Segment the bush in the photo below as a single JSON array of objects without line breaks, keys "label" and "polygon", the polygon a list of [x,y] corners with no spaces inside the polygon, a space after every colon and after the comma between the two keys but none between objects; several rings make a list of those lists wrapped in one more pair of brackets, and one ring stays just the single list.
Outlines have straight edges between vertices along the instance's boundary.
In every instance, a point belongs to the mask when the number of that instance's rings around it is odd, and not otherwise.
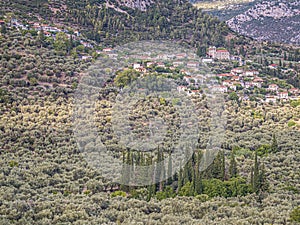
[{"label": "bush", "polygon": [[126,192],[120,191],[116,191],[112,193],[111,194],[112,199],[113,198],[118,196],[125,197],[126,197]]},{"label": "bush", "polygon": [[288,127],[292,127],[296,125],[296,122],[292,120],[291,119],[288,123]]},{"label": "bush", "polygon": [[295,222],[300,222],[300,207],[298,206],[297,208],[293,209],[293,210],[290,214],[290,219]]}]

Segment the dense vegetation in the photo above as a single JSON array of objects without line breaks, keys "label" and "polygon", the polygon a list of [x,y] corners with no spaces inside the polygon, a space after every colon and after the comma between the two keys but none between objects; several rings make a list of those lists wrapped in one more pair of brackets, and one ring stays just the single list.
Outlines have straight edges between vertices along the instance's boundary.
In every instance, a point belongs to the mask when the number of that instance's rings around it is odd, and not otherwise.
[{"label": "dense vegetation", "polygon": [[[86,37],[106,45],[115,46],[119,44],[140,40],[168,39],[177,40],[199,48],[207,47],[208,45],[225,46],[225,36],[230,32],[225,24],[193,7],[190,3],[184,1],[176,3],[172,0],[168,1],[162,1],[158,4],[151,4],[148,8],[146,13],[136,9],[127,8],[113,1],[111,3],[114,7],[105,7],[105,3],[100,1],[79,1],[69,0],[64,2],[57,2],[37,1],[33,4],[26,1],[2,2],[3,13],[4,15],[11,11],[20,18],[27,18],[27,14],[23,13],[33,8],[34,12],[38,13],[47,21],[51,15],[52,22],[61,22],[72,27],[79,27]],[[55,14],[48,7],[59,9]],[[29,13],[34,17],[35,13]],[[120,9],[117,12],[114,8]]]},{"label": "dense vegetation", "polygon": [[[75,43],[74,45],[62,37],[52,41],[35,33],[7,29],[1,34],[0,63],[0,166],[0,224],[62,224],[66,223],[83,224],[200,224],[256,224],[260,223],[279,224],[290,224],[299,222],[299,179],[300,139],[299,126],[300,105],[297,101],[274,105],[255,102],[241,102],[228,99],[224,111],[227,115],[226,139],[219,154],[212,165],[206,170],[200,173],[197,167],[207,140],[208,127],[207,118],[210,113],[207,106],[207,98],[192,97],[198,114],[200,134],[204,136],[190,161],[174,177],[156,185],[134,188],[115,184],[103,178],[102,174],[90,166],[83,158],[74,137],[72,119],[74,102],[73,93],[84,70],[92,64],[92,60],[80,60],[72,50],[76,49],[79,53],[91,51]],[[97,111],[99,133],[105,134],[106,145],[118,153],[129,164],[146,164],[148,160],[159,161],[168,156],[167,145],[155,150],[153,158],[120,148],[110,135],[111,121],[111,103],[115,99],[117,87],[125,86],[129,80],[123,79],[118,75],[111,80],[111,87],[107,87],[108,92],[100,93]],[[179,39],[186,34],[186,40],[202,45],[211,44],[204,39],[193,39],[189,36],[196,25],[204,30],[202,36],[211,35],[217,38],[211,43],[218,44],[219,37],[211,27],[224,28],[222,24],[183,3],[172,16],[174,24],[174,38]],[[144,31],[152,27],[145,24],[154,22],[144,17],[142,31],[132,24],[133,33],[124,32],[121,37],[112,38],[101,33],[97,38],[106,45],[125,42],[134,36],[140,38],[164,37],[163,31],[169,35],[170,30],[159,29],[155,18],[154,30]],[[160,100],[152,99],[136,108],[134,116],[141,117],[145,115],[150,106],[161,103],[155,111],[165,117],[172,113],[172,106]],[[46,17],[52,15],[40,2],[17,1],[20,12],[42,13]],[[70,15],[83,12],[82,16],[77,23],[87,26],[96,27],[88,18],[93,15],[83,9],[86,5],[85,1],[70,11]],[[184,22],[188,23],[188,9],[201,16],[198,23],[194,21],[180,28],[179,23]],[[112,15],[109,27],[101,28],[107,32],[112,30],[111,24],[118,19],[114,11],[106,10],[107,15]],[[123,78],[133,78],[140,75],[123,72]],[[162,8],[154,5],[150,10],[159,10],[159,15],[166,6],[164,2]],[[16,7],[16,1],[3,1],[9,7]],[[140,12],[132,10],[138,19]],[[175,74],[175,79],[182,79],[181,75]],[[211,20],[207,26],[203,18]],[[131,19],[121,17],[125,22]],[[162,68],[154,68],[158,73]],[[177,7],[170,3],[168,7]],[[166,24],[164,29],[172,27]],[[91,31],[90,36],[96,35]]]}]

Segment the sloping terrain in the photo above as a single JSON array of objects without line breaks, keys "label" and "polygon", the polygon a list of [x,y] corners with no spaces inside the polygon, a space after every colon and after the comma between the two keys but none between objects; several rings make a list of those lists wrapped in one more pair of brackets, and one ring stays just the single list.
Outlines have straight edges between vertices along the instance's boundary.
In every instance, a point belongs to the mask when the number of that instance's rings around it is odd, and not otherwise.
[{"label": "sloping terrain", "polygon": [[280,0],[266,1],[257,0],[255,1],[245,1],[237,2],[225,1],[219,2],[219,5],[206,3],[201,1],[195,4],[200,8],[203,8],[227,23],[230,28],[239,33],[260,40],[265,40],[277,42],[299,44],[300,16],[300,5],[299,1]]},{"label": "sloping terrain", "polygon": [[[163,190],[150,186],[138,189],[118,186],[104,178],[102,173],[89,165],[83,157],[74,135],[74,93],[83,72],[94,63],[95,58],[84,60],[76,55],[87,53],[94,55],[97,49],[85,48],[62,37],[46,38],[33,31],[26,31],[8,27],[1,30],[0,45],[0,224],[179,224],[295,224],[290,215],[300,205],[299,161],[300,135],[298,126],[287,126],[291,119],[299,121],[300,103],[291,104],[287,102],[279,105],[264,105],[255,101],[243,102],[227,101],[224,111],[228,114],[226,130],[226,140],[222,147],[224,159],[218,158],[208,172],[219,174],[220,164],[229,175],[230,153],[235,148],[238,177],[202,180],[204,189],[194,193],[193,188],[195,177],[193,164],[189,162],[183,174],[176,174],[172,185],[166,184]],[[164,39],[179,40],[194,47],[205,46],[212,44],[219,46],[225,44],[225,36],[230,32],[225,24],[193,8],[189,3],[169,1],[156,2],[148,6],[146,14],[141,2],[127,3],[130,8],[112,1],[108,2],[92,0],[86,1],[67,0],[63,1],[47,1],[5,0],[1,2],[1,20],[16,17],[23,22],[36,22],[55,25],[59,23],[68,28],[80,29],[85,36],[96,41],[100,50],[104,46],[113,46],[142,39]],[[121,154],[122,146],[117,145],[109,132],[112,126],[111,104],[114,100],[118,90],[114,85],[118,77],[112,76],[109,84],[101,95],[95,111],[100,132],[104,132],[107,143],[112,149]],[[163,99],[154,100],[136,107],[133,115],[136,120],[155,114],[167,117],[175,123],[170,128],[176,127],[172,104],[166,104]],[[203,133],[208,133],[208,123],[206,119],[209,114],[207,98],[193,96],[192,100],[199,111],[199,126]],[[247,187],[249,183],[269,184],[257,194],[239,187]],[[264,173],[252,177],[251,166],[258,165],[265,165]],[[135,157],[128,151],[126,159],[145,162],[147,158]],[[171,76],[170,71],[159,67],[149,67],[153,71],[161,71],[166,76]],[[129,74],[125,71],[117,74],[120,81]],[[260,149],[259,163],[255,164],[255,152]],[[181,189],[177,182],[180,175],[184,185]],[[181,79],[183,75],[175,68],[177,79]],[[275,151],[263,152],[273,146]],[[246,185],[239,183],[241,179],[247,181]],[[243,44],[245,39],[241,37],[238,41]],[[253,182],[258,178],[265,182]],[[87,143],[92,149],[94,143]],[[159,161],[158,157],[148,159]],[[108,57],[101,53],[98,57]],[[145,124],[140,128],[148,128]],[[273,47],[278,51],[283,49]],[[241,197],[240,191],[245,192]]]},{"label": "sloping terrain", "polygon": [[240,33],[254,38],[260,40],[269,40],[277,42],[283,42],[290,43],[299,44],[300,38],[299,34],[300,28],[300,1],[287,1],[283,0],[281,1],[264,1],[255,5],[255,6],[227,21],[227,24],[234,30]]},{"label": "sloping terrain", "polygon": [[[205,14],[195,8],[187,1],[178,1],[172,0],[156,2],[146,1],[92,1],[94,0],[84,1],[67,0],[61,1],[50,1],[40,0],[35,3],[20,0],[11,2],[12,1],[5,0],[0,3],[1,8],[0,15],[13,17],[14,16],[21,19],[26,19],[42,21],[47,21],[77,28],[88,38],[103,44],[113,46],[139,40],[149,40],[156,39],[175,40],[186,43],[194,47],[213,45],[220,46],[224,46],[225,42],[225,37],[229,32],[228,27],[222,22],[211,16]],[[147,12],[143,11],[147,9]]]}]

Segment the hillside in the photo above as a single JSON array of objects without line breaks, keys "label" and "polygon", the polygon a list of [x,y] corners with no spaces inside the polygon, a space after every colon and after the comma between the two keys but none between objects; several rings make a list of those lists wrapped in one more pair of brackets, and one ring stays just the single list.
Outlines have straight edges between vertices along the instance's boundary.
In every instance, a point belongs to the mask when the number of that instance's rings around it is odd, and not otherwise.
[{"label": "hillside", "polygon": [[[29,20],[28,22],[45,20],[58,25],[73,27],[74,29],[78,29],[89,39],[94,40],[107,46],[114,46],[136,40],[167,39],[173,39],[183,42],[188,42],[190,46],[199,47],[213,45],[221,46],[225,44],[225,37],[229,31],[226,25],[215,18],[207,15],[196,9],[186,1],[177,2],[172,0],[164,1],[154,4],[150,4],[150,1],[139,1],[138,6],[132,1],[113,1],[109,2],[99,1],[86,1],[82,2],[73,0],[59,1],[43,1],[39,0],[37,5],[26,1],[10,1],[6,0],[1,2],[1,8],[3,16],[12,12],[17,18]],[[143,11],[139,10],[141,7]]]},{"label": "hillside", "polygon": [[213,5],[205,4],[201,2],[197,3],[197,6],[201,8],[205,8],[210,11],[210,13],[218,17],[226,22],[230,28],[239,33],[260,40],[267,40],[277,42],[299,44],[299,2],[297,1],[276,0],[272,1],[260,1],[222,2],[222,5],[215,8]]},{"label": "hillside", "polygon": [[[59,1],[11,1],[5,0],[0,2],[0,116],[0,224],[222,224],[299,224],[300,186],[299,178],[300,138],[300,52],[298,47],[256,42],[235,34],[222,22],[194,8],[188,2],[161,1],[82,1],[69,0]],[[227,58],[208,58],[209,45],[215,45],[218,52],[227,53]],[[208,150],[215,142],[218,149],[217,154],[199,171],[201,163],[211,156]],[[147,167],[147,180],[138,186],[134,178],[143,175],[139,169]],[[184,160],[174,162],[169,158],[177,149]],[[121,169],[121,183],[117,183],[114,179],[117,169]],[[215,97],[210,91],[216,88],[227,88]],[[111,155],[110,161],[99,151],[104,148]],[[193,138],[193,143],[189,139],[181,146],[182,137]],[[214,107],[215,100],[222,103],[220,107]],[[217,131],[221,138],[213,138]],[[121,168],[116,161],[124,163]],[[87,129],[92,123],[92,130]]]}]

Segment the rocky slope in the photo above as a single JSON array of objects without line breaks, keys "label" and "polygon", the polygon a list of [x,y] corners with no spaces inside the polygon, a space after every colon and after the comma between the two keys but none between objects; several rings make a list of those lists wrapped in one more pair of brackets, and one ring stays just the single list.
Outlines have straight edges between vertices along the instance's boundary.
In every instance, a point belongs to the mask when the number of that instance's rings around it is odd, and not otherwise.
[{"label": "rocky slope", "polygon": [[299,44],[300,38],[299,32],[300,22],[300,1],[293,1],[281,0],[279,1],[264,1],[259,3],[242,13],[228,20],[227,23],[232,29],[240,33],[254,38],[260,40],[270,40],[278,42],[286,42],[290,43]]},{"label": "rocky slope", "polygon": [[300,2],[296,0],[277,0],[267,1],[263,0],[247,1],[239,1],[233,2],[229,0],[227,1],[223,1],[218,4],[216,9],[216,4],[211,4],[209,9],[203,6],[209,6],[202,1],[197,3],[196,6],[200,7],[224,21],[226,21],[230,28],[239,33],[260,40],[264,40],[287,43],[299,44],[300,38],[299,32],[300,28]]}]

